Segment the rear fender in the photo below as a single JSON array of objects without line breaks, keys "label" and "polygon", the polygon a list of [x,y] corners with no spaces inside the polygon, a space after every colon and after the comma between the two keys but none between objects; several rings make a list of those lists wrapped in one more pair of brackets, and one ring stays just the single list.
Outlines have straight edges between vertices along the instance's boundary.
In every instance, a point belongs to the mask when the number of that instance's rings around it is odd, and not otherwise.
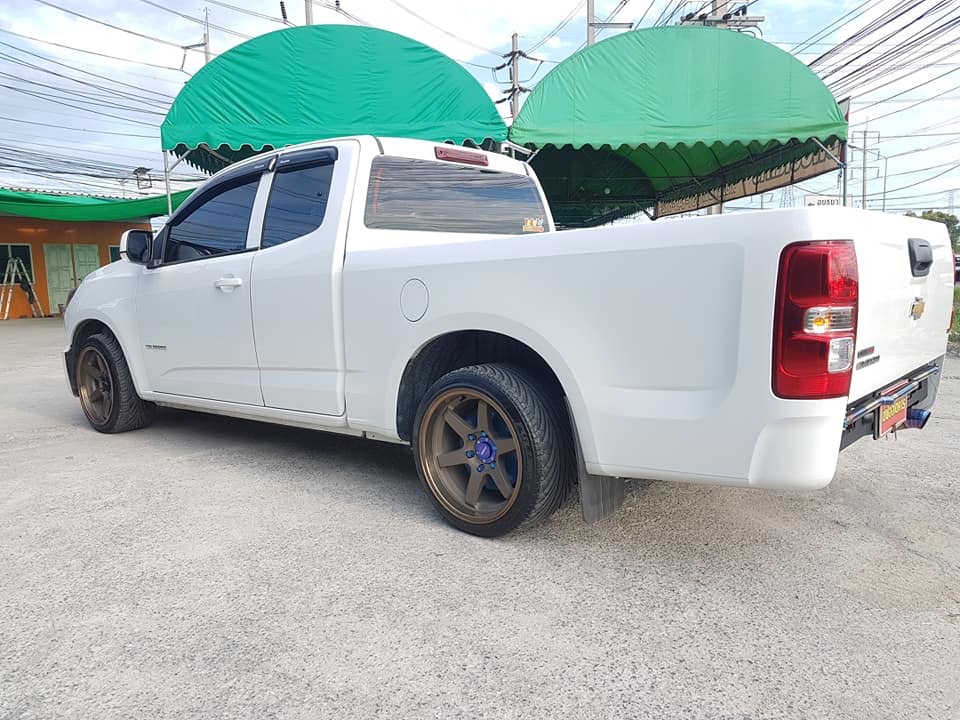
[{"label": "rear fender", "polygon": [[596,457],[596,448],[585,402],[575,377],[556,349],[540,335],[528,327],[511,319],[498,316],[471,313],[439,318],[422,326],[422,332],[398,353],[390,369],[387,387],[394,391],[387,393],[384,417],[391,419],[393,425],[397,416],[397,401],[404,372],[410,360],[428,345],[441,336],[465,330],[485,331],[507,336],[525,345],[538,355],[554,373],[561,385],[575,425],[574,429],[579,438],[579,446],[586,461],[591,463]]}]

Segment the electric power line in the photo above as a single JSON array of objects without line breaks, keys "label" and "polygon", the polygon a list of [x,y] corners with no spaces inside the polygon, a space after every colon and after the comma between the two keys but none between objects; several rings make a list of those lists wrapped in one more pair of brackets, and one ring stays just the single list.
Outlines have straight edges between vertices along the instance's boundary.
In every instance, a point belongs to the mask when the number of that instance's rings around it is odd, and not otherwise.
[{"label": "electric power line", "polygon": [[584,6],[587,0],[579,0],[565,17],[551,30],[537,42],[529,48],[528,52],[532,53],[535,52],[553,37],[557,35],[566,25],[573,20]]},{"label": "electric power line", "polygon": [[47,94],[16,87],[4,84],[0,84],[1,87],[26,95],[76,109],[110,118],[124,121],[130,123],[153,127],[153,123],[137,120],[95,110],[79,105],[75,105],[64,100]]},{"label": "electric power line", "polygon": [[[888,102],[905,94],[925,86],[942,78],[960,71],[960,67],[958,67],[926,80],[913,86],[881,100],[876,101],[858,110],[862,112],[870,108],[883,103]],[[950,92],[959,88],[960,86],[957,86],[945,92]],[[920,101],[916,104],[923,102],[929,101],[929,97]]]},{"label": "electric power line", "polygon": [[657,0],[651,0],[651,1],[644,12],[636,23],[636,26],[640,26],[655,4]]},{"label": "electric power line", "polygon": [[[850,69],[830,83],[831,90],[838,94],[845,94],[857,87],[880,80],[897,72],[891,66],[892,61],[909,59],[915,62],[923,60],[939,52],[944,46],[931,45],[934,40],[946,36],[960,25],[960,17],[953,17],[935,27],[936,23],[949,15],[949,3],[953,0],[942,0],[936,5],[883,38],[879,39],[874,46],[848,59],[828,72],[821,72],[823,79],[838,71]],[[883,51],[878,55],[871,57],[868,65],[850,68],[852,63],[875,50],[885,40],[898,36],[925,17],[939,10],[947,11],[939,18],[902,39],[894,49]],[[907,77],[910,74],[903,74],[875,87],[871,91],[884,87]],[[936,63],[930,62],[925,65],[930,67]],[[949,48],[952,43],[945,43]]]},{"label": "electric power line", "polygon": [[[349,19],[358,25],[370,27],[374,27],[372,24],[353,14],[347,11],[339,5],[334,5],[316,0],[311,0],[313,4],[338,13]],[[486,70],[493,70],[493,66],[485,65],[455,58],[451,58],[457,62],[466,65]]]},{"label": "electric power line", "polygon": [[[855,43],[875,32],[878,27],[883,27],[885,23],[890,22],[891,14],[898,8],[892,8],[848,38],[835,45],[808,64],[812,69],[841,52],[850,44]],[[834,32],[865,14],[867,10],[873,8],[883,0],[868,0],[831,23],[820,31],[811,37],[821,39],[831,32]],[[795,53],[802,44],[794,48],[790,51]],[[919,4],[923,0],[917,0],[911,8]]]},{"label": "electric power line", "polygon": [[[74,96],[73,97],[63,98],[59,96],[37,91],[32,92],[36,97],[54,101],[65,99],[83,101],[95,106],[111,109],[122,110],[160,116],[166,113],[153,109],[123,105],[114,101],[110,101],[102,96],[91,92],[61,87],[35,81],[25,80],[16,75],[0,72],[0,77],[19,82],[23,82],[31,86],[41,87]],[[24,89],[6,85],[2,85],[8,89],[19,90]]]},{"label": "electric power line", "polygon": [[151,41],[180,49],[197,49],[195,48],[185,48],[181,44],[164,39],[144,34],[137,31],[115,25],[61,6],[47,0],[34,0],[34,2],[53,8],[65,13],[106,27]]},{"label": "electric power line", "polygon": [[195,23],[244,39],[252,39],[252,36],[244,34],[226,27],[211,23],[207,20],[176,11],[152,0],[140,0],[141,2]]},{"label": "electric power line", "polygon": [[158,134],[145,134],[95,129],[82,128],[74,126],[60,125],[27,120],[20,118],[15,118],[0,116],[0,121],[4,121],[32,125],[58,129],[71,130],[77,132],[92,133],[96,134],[120,136],[144,138],[156,139],[160,138]]},{"label": "electric power line", "polygon": [[673,16],[683,5],[683,0],[676,0],[671,9],[671,1],[668,1],[653,25],[655,27],[665,26]]},{"label": "electric power line", "polygon": [[[135,94],[100,84],[96,84],[28,62],[20,58],[0,52],[0,58],[6,59],[13,64],[28,68],[99,90],[106,91],[124,99],[166,105],[175,98],[165,93],[150,90],[94,73],[82,70],[69,65],[16,47],[0,41],[0,45],[9,47],[58,65],[80,72],[84,72],[88,75],[131,88],[137,89],[139,93]],[[143,93],[149,93],[160,96],[162,100],[144,97]]]},{"label": "electric power line", "polygon": [[134,60],[113,55],[106,54],[83,49],[15,32],[4,28],[0,28],[0,32],[31,41],[40,43],[76,52],[141,66],[172,71],[189,75],[178,68],[174,67]]},{"label": "electric power line", "polygon": [[[609,23],[613,22],[618,14],[629,4],[630,0],[620,0],[618,4],[610,14],[604,19],[603,23]],[[596,28],[595,34],[595,38],[608,28],[602,27]]]},{"label": "electric power line", "polygon": [[438,25],[429,19],[412,10],[397,0],[388,0],[402,10],[440,32],[452,38],[484,53],[499,57],[501,54],[496,51],[479,45],[467,39],[453,33]]},{"label": "electric power line", "polygon": [[[956,163],[947,169],[934,175],[898,188],[888,190],[886,193],[888,197],[898,192],[915,187],[939,178],[957,169],[960,169],[960,163]],[[884,195],[884,192],[877,192],[873,193],[867,193],[865,197],[874,197]]]},{"label": "electric power line", "polygon": [[[928,98],[922,99],[908,106],[871,118],[869,121],[874,122],[900,113],[914,108],[932,101],[950,92],[960,89],[960,85],[957,85],[941,92]],[[857,126],[864,124],[863,122],[855,124]]]},{"label": "electric power line", "polygon": [[255,11],[244,8],[219,0],[205,0],[205,2],[232,10],[236,12],[263,19],[279,23],[286,26],[292,26],[290,22],[280,18]]}]

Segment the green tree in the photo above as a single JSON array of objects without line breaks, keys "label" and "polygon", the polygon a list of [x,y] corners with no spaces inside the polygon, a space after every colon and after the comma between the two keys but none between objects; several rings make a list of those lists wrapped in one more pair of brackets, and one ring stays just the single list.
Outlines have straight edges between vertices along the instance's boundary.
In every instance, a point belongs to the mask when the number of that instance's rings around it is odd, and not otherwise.
[{"label": "green tree", "polygon": [[[955,252],[960,252],[960,220],[954,215],[940,211],[924,210],[919,217],[923,219],[942,223],[946,225]],[[911,217],[918,217],[915,213],[909,211],[905,214]]]}]

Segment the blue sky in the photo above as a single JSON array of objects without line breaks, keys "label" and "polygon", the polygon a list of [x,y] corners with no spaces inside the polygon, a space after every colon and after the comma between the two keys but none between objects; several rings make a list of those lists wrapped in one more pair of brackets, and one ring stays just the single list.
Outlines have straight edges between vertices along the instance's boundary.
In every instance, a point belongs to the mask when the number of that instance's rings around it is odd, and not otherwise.
[{"label": "blue sky", "polygon": [[[202,28],[197,21],[205,8],[201,0],[160,0],[166,11],[143,0],[49,0],[58,5],[124,29],[118,31],[32,0],[5,0],[6,11],[0,19],[0,54],[0,78],[0,134],[0,147],[6,148],[8,167],[0,167],[0,184],[133,194],[133,183],[57,175],[26,175],[10,169],[11,149],[89,164],[102,163],[115,167],[145,166],[156,173],[162,166],[157,130],[165,103],[203,63],[202,52],[176,47],[201,41]],[[888,156],[888,208],[947,207],[951,188],[960,188],[960,86],[960,54],[947,47],[915,66],[893,67],[904,79],[875,90],[854,88],[851,126],[859,145],[864,122],[869,119],[868,147]],[[341,0],[341,7],[360,21],[414,37],[463,62],[493,97],[499,97],[508,74],[489,70],[509,48],[511,32],[519,32],[521,49],[539,46],[534,54],[548,63],[525,63],[521,75],[532,86],[557,62],[578,49],[585,40],[585,3],[574,0],[487,0],[483,3],[442,0]],[[10,56],[50,68],[49,59],[128,83],[131,95],[142,93],[154,100],[141,106],[143,112],[102,108],[99,115],[39,95],[52,91],[28,85],[24,81],[57,82],[10,60]],[[863,0],[754,0],[748,11],[764,16],[763,38],[788,50],[847,13],[864,5]],[[221,53],[249,36],[280,29],[279,2],[274,0],[233,0],[209,4],[212,52]],[[897,4],[900,0],[872,0],[865,11],[799,54],[807,62]],[[615,19],[650,25],[676,0],[628,0]],[[809,181],[793,192],[792,202],[801,203],[805,191],[836,193],[838,177],[833,174]],[[868,193],[871,207],[879,207],[883,162],[872,158],[868,164]],[[314,21],[352,23],[350,19],[315,2]],[[290,22],[302,24],[305,5],[298,0],[286,1]],[[617,0],[597,0],[597,15],[603,19],[622,3]],[[792,199],[779,193],[765,195],[765,206],[778,206]],[[760,207],[759,198],[734,202],[733,207]],[[674,18],[704,5],[700,1],[688,3]],[[860,168],[851,174],[852,185],[860,192]],[[44,43],[40,39],[88,51],[83,53]],[[876,59],[871,54],[854,61],[846,59],[867,66]],[[555,34],[550,32],[569,15],[570,21]],[[946,37],[960,49],[960,33]],[[89,53],[136,60],[136,64]],[[897,31],[909,18],[886,28]]]}]

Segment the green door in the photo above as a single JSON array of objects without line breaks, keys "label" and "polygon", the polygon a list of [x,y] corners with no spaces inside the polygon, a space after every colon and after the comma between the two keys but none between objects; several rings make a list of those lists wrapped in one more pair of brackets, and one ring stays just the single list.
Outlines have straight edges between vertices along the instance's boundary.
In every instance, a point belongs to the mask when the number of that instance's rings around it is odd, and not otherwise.
[{"label": "green door", "polygon": [[91,244],[77,244],[73,245],[74,261],[74,265],[76,272],[76,278],[78,286],[86,276],[100,267],[99,249],[97,245]]},{"label": "green door", "polygon": [[68,293],[74,288],[74,272],[71,246],[67,244],[43,244],[46,269],[49,306],[50,314],[59,314],[62,306],[66,305]]}]

